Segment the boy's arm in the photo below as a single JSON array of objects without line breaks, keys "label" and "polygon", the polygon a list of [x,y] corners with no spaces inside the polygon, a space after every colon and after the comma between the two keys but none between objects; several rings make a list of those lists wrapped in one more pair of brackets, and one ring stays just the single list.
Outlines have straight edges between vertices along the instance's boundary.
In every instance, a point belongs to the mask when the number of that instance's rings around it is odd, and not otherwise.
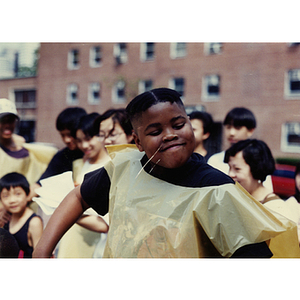
[{"label": "boy's arm", "polygon": [[82,214],[89,206],[84,201],[81,196],[80,190],[80,186],[78,186],[68,194],[57,208],[51,217],[36,247],[33,252],[33,258],[50,258],[55,247],[58,242],[64,234],[77,220]]},{"label": "boy's arm", "polygon": [[43,232],[43,223],[40,217],[36,216],[31,219],[29,223],[29,227],[28,229],[30,237],[32,244],[33,249],[35,248]]},{"label": "boy's arm", "polygon": [[84,215],[77,220],[77,224],[89,230],[101,233],[105,233],[108,231],[109,227],[105,221],[99,216],[93,215]]}]

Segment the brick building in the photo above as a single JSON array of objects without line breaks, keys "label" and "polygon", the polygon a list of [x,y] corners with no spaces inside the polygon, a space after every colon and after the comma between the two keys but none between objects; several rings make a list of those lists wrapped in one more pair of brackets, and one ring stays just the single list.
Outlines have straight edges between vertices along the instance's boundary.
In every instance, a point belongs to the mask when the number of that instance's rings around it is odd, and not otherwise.
[{"label": "brick building", "polygon": [[[59,112],[69,106],[78,105],[84,107],[89,112],[96,111],[100,113],[111,107],[125,107],[130,100],[140,92],[157,87],[172,87],[180,92],[187,107],[194,106],[208,111],[219,125],[219,129],[227,111],[236,106],[244,106],[252,110],[256,116],[258,124],[254,137],[264,140],[271,147],[274,157],[300,157],[300,45],[284,43],[100,43],[41,43],[37,78],[28,78],[28,87],[31,79],[36,87],[36,96],[35,115],[31,117],[35,122],[35,140],[39,142],[51,142],[61,148],[62,144],[55,128],[55,120]],[[7,97],[6,85],[10,91],[10,99],[15,100],[13,82],[22,79],[0,80],[0,97]],[[226,143],[221,143],[221,130],[219,136],[219,147],[226,147]],[[29,112],[23,112],[25,118],[29,118]]]}]

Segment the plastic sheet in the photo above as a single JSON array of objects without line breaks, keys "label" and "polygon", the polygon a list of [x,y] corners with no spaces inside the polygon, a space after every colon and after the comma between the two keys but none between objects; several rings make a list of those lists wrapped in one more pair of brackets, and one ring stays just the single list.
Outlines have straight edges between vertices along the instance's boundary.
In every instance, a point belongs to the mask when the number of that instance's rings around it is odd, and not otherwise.
[{"label": "plastic sheet", "polygon": [[[288,234],[296,229],[296,224],[282,216],[272,212],[250,196],[241,186],[230,184],[215,187],[191,188],[177,186],[158,179],[141,170],[140,160],[144,153],[123,146],[112,149],[117,151],[110,151],[113,160],[105,166],[111,180],[110,203],[110,227],[104,257],[140,257],[144,258],[151,257],[161,258],[168,257],[229,257],[239,248],[245,245],[265,241]],[[287,243],[284,247],[290,247]],[[296,252],[294,257],[298,257]]]}]

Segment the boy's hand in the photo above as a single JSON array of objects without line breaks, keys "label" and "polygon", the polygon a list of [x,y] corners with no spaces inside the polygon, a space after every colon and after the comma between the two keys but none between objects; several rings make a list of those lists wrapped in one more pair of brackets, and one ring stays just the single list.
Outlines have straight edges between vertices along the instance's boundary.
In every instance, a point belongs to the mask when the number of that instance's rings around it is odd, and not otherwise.
[{"label": "boy's hand", "polygon": [[0,207],[0,227],[3,227],[6,223],[10,221],[11,217],[11,214],[4,209],[3,207]]}]

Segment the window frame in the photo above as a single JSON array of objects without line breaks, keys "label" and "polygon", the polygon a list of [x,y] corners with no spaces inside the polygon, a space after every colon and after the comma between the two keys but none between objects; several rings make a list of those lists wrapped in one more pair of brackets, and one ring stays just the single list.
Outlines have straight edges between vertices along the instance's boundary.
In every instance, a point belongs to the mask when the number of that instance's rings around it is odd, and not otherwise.
[{"label": "window frame", "polygon": [[[223,51],[223,43],[219,42],[211,42],[209,43],[204,43],[204,53],[207,55],[218,55],[222,53]],[[214,48],[218,48],[219,49],[214,49]]]},{"label": "window frame", "polygon": [[[295,100],[293,99],[300,100],[300,68],[295,68],[297,69],[290,69],[285,72],[285,76],[284,93],[285,99],[290,100]],[[299,91],[297,92],[292,92],[290,86],[291,88],[291,79],[290,72],[292,72],[293,71],[297,71],[299,86]],[[297,82],[296,80],[293,82]]]},{"label": "window frame", "polygon": [[[77,83],[69,83],[67,86],[67,93],[66,100],[67,104],[72,105],[78,105],[79,103],[79,96],[78,98],[79,87]],[[71,90],[75,88],[76,88],[76,100],[73,100],[71,94],[75,92]]]},{"label": "window frame", "polygon": [[[99,82],[91,82],[88,87],[88,103],[92,105],[96,105],[100,103],[101,101],[101,86]],[[99,96],[100,97],[96,98],[94,96],[95,91],[98,92]],[[94,88],[97,87],[97,89]]]},{"label": "window frame", "polygon": [[[147,42],[145,43],[141,43],[140,46],[140,55],[141,61],[145,62],[148,61],[153,61],[155,58],[155,43],[153,42]],[[152,51],[153,54],[150,56],[147,55],[148,51],[148,46],[151,44],[153,48]]]},{"label": "window frame", "polygon": [[[186,57],[187,53],[187,43],[183,42],[174,42],[170,44],[170,55],[171,59],[183,58]],[[180,48],[179,45],[184,45],[184,49]]]},{"label": "window frame", "polygon": [[[126,63],[128,61],[127,44],[125,43],[116,43],[115,45],[114,43],[113,54],[116,61],[117,65]],[[121,47],[124,46],[123,48]]]},{"label": "window frame", "polygon": [[[96,45],[90,48],[89,59],[89,63],[90,67],[95,68],[100,67],[102,64],[102,49],[100,45]],[[100,61],[98,62],[95,60],[99,59]],[[96,49],[99,49],[99,51],[96,51]]]},{"label": "window frame", "polygon": [[[122,104],[126,103],[126,83],[123,79],[116,81],[113,87],[112,94],[112,102],[115,104]],[[120,99],[118,90],[121,88],[122,88],[124,96],[121,98]],[[123,87],[121,87],[122,85]]]},{"label": "window frame", "polygon": [[[16,106],[17,109],[32,109],[36,108],[36,99],[37,101],[36,94],[36,89],[34,88],[23,88],[25,89],[19,88],[15,88],[13,91],[13,96],[14,102]],[[25,91],[26,93],[33,92],[34,92],[34,101],[25,101],[19,102],[16,93],[22,93],[22,95]],[[23,98],[22,100],[24,100]]]},{"label": "window frame", "polygon": [[[202,100],[206,102],[213,102],[218,101],[220,100],[221,92],[220,93],[221,87],[221,76],[218,74],[206,74],[208,75],[204,75],[202,79]],[[212,78],[214,75],[217,79],[218,77],[218,88],[219,90],[217,95],[211,94],[208,92],[209,84],[209,80],[212,80]],[[211,86],[213,86],[212,84]],[[216,84],[215,86],[217,86]]]},{"label": "window frame", "polygon": [[[80,61],[79,57],[80,55],[80,51],[77,49],[70,49],[68,53],[68,69],[71,70],[76,70],[80,68]],[[75,53],[76,51],[76,55]]]},{"label": "window frame", "polygon": [[[174,77],[169,80],[169,87],[174,90],[175,90],[181,95],[181,99],[183,100],[185,96],[185,78],[183,77]],[[182,87],[180,91],[177,87],[176,80],[182,80],[183,84],[181,84]]]},{"label": "window frame", "polygon": [[[152,89],[153,89],[153,80],[151,79],[147,79],[145,80],[139,80],[138,86],[139,94],[143,93]],[[150,86],[150,88],[146,88],[147,83],[150,83],[151,88]]]},{"label": "window frame", "polygon": [[[281,129],[281,150],[282,152],[293,153],[300,153],[300,122],[293,121],[291,122],[286,122],[282,124]],[[288,135],[292,133],[288,131],[288,125],[292,125],[293,124],[297,126],[295,127],[299,127],[294,131],[298,131],[299,132],[295,132],[299,138],[299,145],[297,146],[296,144],[290,143],[289,143],[288,139]]]}]

